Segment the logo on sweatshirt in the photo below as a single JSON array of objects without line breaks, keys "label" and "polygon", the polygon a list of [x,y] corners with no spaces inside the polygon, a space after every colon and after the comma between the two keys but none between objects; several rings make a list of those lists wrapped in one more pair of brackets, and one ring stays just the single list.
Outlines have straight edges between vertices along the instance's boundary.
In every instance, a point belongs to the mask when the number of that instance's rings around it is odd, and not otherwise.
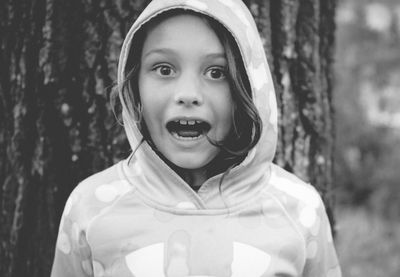
[{"label": "logo on sweatshirt", "polygon": [[[145,277],[149,276],[156,277],[175,277],[179,276],[192,277],[214,277],[218,276],[241,277],[245,276],[252,277],[260,277],[264,275],[268,269],[271,261],[271,256],[263,251],[253,246],[239,242],[230,243],[230,249],[223,249],[221,253],[217,253],[220,249],[207,250],[192,246],[189,234],[184,231],[176,231],[169,239],[167,243],[159,243],[150,245],[135,251],[129,254],[125,257],[125,262],[132,274],[136,277]],[[216,256],[219,261],[215,261],[216,258],[208,259],[203,255]],[[209,246],[207,242],[204,242],[205,248]],[[216,266],[209,264],[215,262]]]}]

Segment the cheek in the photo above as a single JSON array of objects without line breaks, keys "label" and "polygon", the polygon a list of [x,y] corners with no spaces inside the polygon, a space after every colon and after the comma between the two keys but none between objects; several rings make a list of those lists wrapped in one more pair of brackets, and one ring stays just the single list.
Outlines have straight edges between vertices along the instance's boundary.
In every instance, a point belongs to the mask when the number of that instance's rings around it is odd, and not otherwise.
[{"label": "cheek", "polygon": [[152,138],[154,141],[154,135],[159,132],[162,128],[162,119],[163,111],[162,107],[164,106],[160,100],[160,98],[150,97],[152,96],[147,94],[141,97],[143,110],[142,111],[143,119]]},{"label": "cheek", "polygon": [[143,108],[143,118],[147,126],[150,130],[154,130],[160,128],[163,117],[163,111],[162,107],[165,106],[159,101],[154,100],[154,99],[150,101],[146,101],[146,97],[142,102]]},{"label": "cheek", "polygon": [[213,103],[214,111],[218,118],[219,132],[219,136],[225,136],[230,130],[233,124],[233,113],[234,107],[233,100],[231,96],[231,91],[227,88],[214,93],[213,95],[214,99],[212,99]]},{"label": "cheek", "polygon": [[154,84],[145,78],[139,78],[139,93],[143,110],[143,117],[150,130],[154,126],[150,126],[157,121],[161,120],[161,116],[165,102],[162,95]]}]

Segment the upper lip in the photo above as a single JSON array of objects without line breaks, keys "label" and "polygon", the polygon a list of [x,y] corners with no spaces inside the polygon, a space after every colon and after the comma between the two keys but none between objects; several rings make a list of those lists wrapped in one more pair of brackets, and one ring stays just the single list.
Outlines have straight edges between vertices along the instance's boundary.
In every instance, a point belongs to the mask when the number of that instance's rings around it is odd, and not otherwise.
[{"label": "upper lip", "polygon": [[207,120],[197,117],[188,117],[184,116],[182,117],[173,117],[172,119],[168,120],[166,124],[168,124],[170,122],[178,122],[178,120],[181,124],[183,123],[187,124],[192,125],[196,123],[200,123],[204,122],[210,125],[211,125]]}]

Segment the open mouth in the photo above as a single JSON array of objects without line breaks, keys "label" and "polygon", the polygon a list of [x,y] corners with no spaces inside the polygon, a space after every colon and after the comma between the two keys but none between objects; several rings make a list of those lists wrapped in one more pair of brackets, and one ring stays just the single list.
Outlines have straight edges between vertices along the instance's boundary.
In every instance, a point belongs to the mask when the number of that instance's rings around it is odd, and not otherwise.
[{"label": "open mouth", "polygon": [[171,134],[177,138],[182,139],[186,139],[191,140],[196,139],[207,133],[210,130],[211,126],[210,124],[204,121],[198,120],[184,120],[180,119],[182,120],[177,120],[169,121],[166,125],[166,127]]}]

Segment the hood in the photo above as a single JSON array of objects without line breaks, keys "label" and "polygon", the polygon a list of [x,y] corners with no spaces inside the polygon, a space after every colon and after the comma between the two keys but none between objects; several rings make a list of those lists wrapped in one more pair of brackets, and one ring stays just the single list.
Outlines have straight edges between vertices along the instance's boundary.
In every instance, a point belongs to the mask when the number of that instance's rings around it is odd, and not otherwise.
[{"label": "hood", "polygon": [[[237,181],[238,176],[244,176],[255,173],[248,172],[250,167],[259,171],[268,171],[275,153],[277,137],[277,107],[273,83],[260,36],[253,18],[249,11],[243,2],[239,0],[153,0],[140,15],[128,32],[122,47],[118,68],[118,87],[122,86],[126,76],[126,65],[132,42],[135,38],[135,34],[143,24],[151,20],[162,12],[173,9],[185,9],[204,14],[218,21],[232,34],[238,45],[251,87],[253,100],[262,120],[263,127],[260,139],[256,146],[250,151],[246,158],[227,175],[224,180],[224,186]],[[131,148],[136,149],[139,145],[137,158],[145,160],[139,162],[149,162],[162,167],[166,166],[151,149],[146,142],[141,144],[142,136],[133,118],[130,117],[125,105],[122,111],[124,126]],[[170,182],[176,182],[177,176],[169,177],[164,176],[164,183],[166,178],[172,178]]]}]

